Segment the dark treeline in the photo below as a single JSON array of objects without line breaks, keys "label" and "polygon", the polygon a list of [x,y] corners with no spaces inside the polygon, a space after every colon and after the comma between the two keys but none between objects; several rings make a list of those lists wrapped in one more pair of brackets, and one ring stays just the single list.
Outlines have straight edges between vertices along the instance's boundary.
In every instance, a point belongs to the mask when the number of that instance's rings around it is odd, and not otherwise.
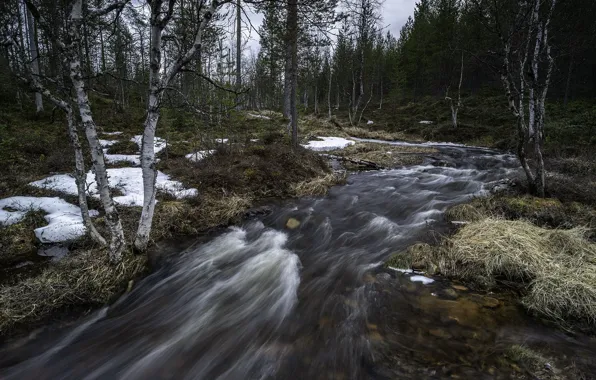
[{"label": "dark treeline", "polygon": [[[490,24],[503,23],[513,12],[512,1],[421,0],[416,5],[414,14],[402,28],[399,36],[393,36],[383,28],[379,2],[372,0],[360,0],[343,3],[343,19],[334,30],[323,33],[319,31],[300,41],[299,101],[307,111],[326,113],[329,106],[359,113],[368,102],[378,107],[390,94],[412,99],[428,96],[444,97],[448,91],[457,91],[463,61],[462,94],[503,93],[499,73],[502,63],[499,38],[495,31],[487,26],[485,16],[491,17]],[[596,23],[591,19],[596,10],[596,2],[583,0],[569,0],[556,3],[550,27],[550,41],[555,62],[548,98],[566,102],[573,99],[589,98],[596,96]],[[274,5],[263,7],[265,18],[260,31],[262,48],[254,65],[253,85],[254,106],[276,108],[280,106],[283,83],[284,17]],[[478,15],[478,8],[486,9],[486,14]]]}]

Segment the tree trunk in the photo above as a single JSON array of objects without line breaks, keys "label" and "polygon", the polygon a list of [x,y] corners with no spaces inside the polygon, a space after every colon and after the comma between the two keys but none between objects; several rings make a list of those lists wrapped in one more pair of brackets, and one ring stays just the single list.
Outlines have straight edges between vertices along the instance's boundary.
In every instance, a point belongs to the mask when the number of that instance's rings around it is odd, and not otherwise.
[{"label": "tree trunk", "polygon": [[141,154],[140,158],[143,177],[144,199],[142,213],[139,223],[134,244],[135,248],[140,251],[144,251],[148,245],[155,205],[157,171],[155,165],[155,158],[154,145],[156,128],[160,115],[160,100],[162,91],[161,89],[162,85],[160,81],[161,55],[162,28],[158,25],[151,25],[150,65],[149,93],[148,100],[147,115],[144,124],[144,130],[141,147]]},{"label": "tree trunk", "polygon": [[328,93],[328,115],[331,120],[332,117],[332,104],[331,100],[332,84],[332,72],[331,65],[329,65],[329,74]]},{"label": "tree trunk", "polygon": [[[283,116],[287,119],[291,119],[291,102],[292,70],[292,46],[290,40],[290,31],[288,28],[287,32],[288,36],[287,38],[285,63],[284,80],[283,108],[282,110]],[[288,16],[288,23],[289,21],[289,14]],[[287,26],[289,29],[289,24]]]},{"label": "tree trunk", "polygon": [[80,38],[79,29],[82,18],[82,0],[75,0],[70,17],[69,37],[71,41],[67,47],[65,56],[69,64],[71,81],[75,90],[77,102],[81,119],[90,148],[97,187],[105,213],[105,219],[111,234],[110,249],[110,262],[117,263],[121,261],[121,255],[125,245],[124,233],[118,213],[110,193],[108,177],[103,151],[98,138],[96,125],[93,118],[89,101],[82,76],[79,54],[80,50]]},{"label": "tree trunk", "polygon": [[290,83],[289,93],[290,99],[290,108],[292,145],[297,148],[298,144],[298,125],[297,100],[297,55],[298,33],[298,7],[297,0],[288,0],[287,18],[288,40],[288,48],[290,55],[289,75]]},{"label": "tree trunk", "polygon": [[69,138],[73,147],[75,155],[75,181],[77,188],[79,206],[81,210],[81,215],[85,226],[92,240],[103,246],[107,245],[106,241],[96,229],[91,219],[89,214],[86,190],[86,174],[83,151],[80,142],[74,113],[71,106],[67,102],[56,97],[50,93],[50,91],[43,87],[35,76],[30,83],[32,89],[46,97],[58,108],[65,112],[67,122]]},{"label": "tree trunk", "polygon": [[242,85],[241,66],[241,51],[242,37],[241,14],[241,0],[237,0],[236,8],[237,12],[236,16],[237,22],[236,29],[237,27],[236,52],[236,90],[240,89]]},{"label": "tree trunk", "polygon": [[[29,48],[31,63],[30,65],[32,74],[38,78],[40,77],[39,60],[37,42],[35,31],[35,25],[31,11],[26,7],[26,13],[28,36]],[[35,99],[36,113],[43,112],[43,100],[41,92],[35,92]]]}]

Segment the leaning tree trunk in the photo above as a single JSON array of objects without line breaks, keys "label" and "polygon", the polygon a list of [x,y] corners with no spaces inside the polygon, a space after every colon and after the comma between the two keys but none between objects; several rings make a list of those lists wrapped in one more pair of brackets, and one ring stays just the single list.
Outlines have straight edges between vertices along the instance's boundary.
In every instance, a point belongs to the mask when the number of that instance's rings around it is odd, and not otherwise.
[{"label": "leaning tree trunk", "polygon": [[66,49],[65,55],[70,71],[70,78],[75,90],[77,103],[81,120],[90,148],[96,182],[101,202],[105,212],[105,219],[110,232],[110,262],[117,263],[121,261],[121,255],[125,245],[124,231],[116,208],[110,193],[108,177],[103,151],[99,141],[96,125],[93,118],[89,101],[81,71],[80,50],[80,38],[79,29],[82,19],[82,0],[77,0],[73,6],[70,18],[69,37],[70,41]]},{"label": "leaning tree trunk", "polygon": [[36,77],[33,77],[30,85],[33,90],[49,99],[55,106],[65,112],[67,122],[69,138],[73,147],[75,155],[75,181],[77,188],[79,206],[81,210],[81,215],[85,226],[92,240],[103,246],[107,245],[106,241],[103,237],[97,230],[93,222],[90,217],[89,213],[86,190],[86,174],[83,151],[80,142],[74,113],[71,106],[65,101],[54,96],[50,91],[43,87]]}]

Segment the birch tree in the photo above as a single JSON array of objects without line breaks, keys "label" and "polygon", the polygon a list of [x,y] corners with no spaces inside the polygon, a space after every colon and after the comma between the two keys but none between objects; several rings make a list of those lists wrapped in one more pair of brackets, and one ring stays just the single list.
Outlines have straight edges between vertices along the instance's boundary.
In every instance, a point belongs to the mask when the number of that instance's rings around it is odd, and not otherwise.
[{"label": "birch tree", "polygon": [[460,73],[458,86],[457,97],[456,101],[449,96],[449,87],[447,87],[445,99],[449,103],[451,111],[452,124],[453,128],[457,128],[458,122],[457,118],[459,109],[462,105],[461,100],[461,88],[463,80],[464,60],[463,53],[462,51],[461,58]]},{"label": "birch tree", "polygon": [[162,0],[147,0],[150,7],[150,33],[151,37],[150,54],[150,67],[149,90],[147,109],[147,114],[144,124],[140,158],[143,177],[144,201],[134,244],[135,249],[139,251],[145,251],[149,242],[152,222],[155,208],[156,186],[157,173],[154,146],[155,135],[160,113],[160,106],[164,92],[186,65],[194,59],[201,49],[203,41],[203,32],[219,7],[231,1],[205,0],[197,0],[197,9],[203,10],[199,24],[196,29],[192,46],[175,60],[173,64],[166,71],[162,73],[162,40],[165,29],[172,18],[176,1],[170,0],[166,3]]},{"label": "birch tree", "polygon": [[[105,159],[98,135],[82,73],[80,53],[81,49],[81,35],[80,31],[83,20],[83,0],[75,0],[69,16],[68,39],[66,44],[62,43],[65,60],[70,70],[69,74],[75,93],[81,121],[90,149],[96,182],[101,202],[104,209],[106,224],[110,231],[110,260],[114,263],[120,262],[122,252],[125,246],[125,240],[124,233],[118,212],[112,199]],[[105,8],[99,9],[88,9],[86,17],[99,17],[125,5],[128,1],[114,3]]]},{"label": "birch tree", "polygon": [[493,13],[490,21],[485,20],[485,25],[493,28],[501,42],[502,54],[502,65],[499,71],[501,81],[506,94],[509,108],[515,118],[518,137],[517,154],[527,179],[530,192],[541,197],[546,196],[545,171],[542,151],[544,135],[544,125],[546,114],[545,102],[551,80],[551,76],[554,64],[549,38],[549,27],[557,0],[528,0],[515,3],[514,14],[508,26],[504,25],[507,19],[496,7],[485,8],[478,0],[472,2],[483,19],[487,16],[487,10]]}]

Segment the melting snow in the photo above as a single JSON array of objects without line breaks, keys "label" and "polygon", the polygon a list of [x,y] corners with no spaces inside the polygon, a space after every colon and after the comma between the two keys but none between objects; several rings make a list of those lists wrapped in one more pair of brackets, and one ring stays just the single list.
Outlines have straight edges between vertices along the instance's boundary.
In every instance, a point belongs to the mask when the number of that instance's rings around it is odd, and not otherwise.
[{"label": "melting snow", "polygon": [[420,121],[419,124],[433,124],[433,121],[423,120],[424,121]]},{"label": "melting snow", "polygon": [[[160,152],[161,150],[165,149],[167,145],[166,140],[163,139],[155,136],[154,141],[154,150],[156,154]],[[141,149],[142,145],[142,135],[136,135],[130,140],[138,145],[139,149]]]},{"label": "melting snow", "polygon": [[371,120],[368,120],[367,125],[371,125],[375,123]]},{"label": "melting snow", "polygon": [[140,165],[140,157],[138,154],[134,155],[118,154],[109,154],[105,152],[108,150],[104,150],[104,156],[107,162],[112,164],[115,163],[124,162],[128,162],[132,164],[133,165]]},{"label": "melting snow", "polygon": [[[82,218],[80,208],[57,197],[36,197],[17,196],[9,198],[0,199],[0,224],[8,225],[16,223],[23,219],[28,211],[35,210],[42,210],[48,214],[44,216],[49,225],[34,230],[36,237],[43,243],[53,243],[62,242],[79,238],[85,234],[85,228]],[[97,211],[91,210],[89,215],[96,216]],[[8,211],[3,209],[9,208],[17,211]]]},{"label": "melting snow", "polygon": [[[114,202],[127,206],[142,206],[143,202],[143,189],[142,168],[112,168],[107,170],[111,188],[116,188],[121,191],[124,195],[120,196],[114,196]],[[42,180],[29,183],[33,186],[57,191],[69,194],[77,195],[77,190],[75,181],[72,176],[65,174],[58,174]],[[182,198],[194,196],[198,193],[196,189],[184,189],[180,182],[172,180],[164,173],[158,171],[157,176],[156,185],[158,189],[169,193],[177,198]],[[90,170],[86,180],[89,193],[94,197],[99,197],[93,174]]]},{"label": "melting snow", "polygon": [[392,270],[397,271],[403,273],[409,274],[413,273],[413,270],[411,269],[405,269],[397,268],[389,266],[388,268]]},{"label": "melting snow", "polygon": [[226,138],[219,138],[214,140],[216,141],[214,142],[221,143],[228,143],[229,140]]},{"label": "melting snow", "polygon": [[102,134],[111,136],[115,135],[119,135],[123,133],[124,132],[120,132],[116,131],[118,132],[102,132]]},{"label": "melting snow", "polygon": [[215,153],[215,150],[209,150],[205,151],[199,151],[192,153],[186,155],[185,157],[191,161],[196,162],[203,160],[203,159],[212,154]]},{"label": "melting snow", "polygon": [[410,277],[410,280],[414,282],[421,282],[425,285],[429,284],[434,282],[434,280],[430,278],[423,276],[419,275],[415,275]]},{"label": "melting snow", "polygon": [[302,145],[304,147],[316,151],[324,151],[338,149],[342,149],[350,145],[356,144],[354,141],[339,137],[317,137],[324,141],[310,141],[306,144]]},{"label": "melting snow", "polygon": [[267,116],[263,115],[261,115],[249,113],[248,116],[254,118],[259,118],[267,120],[270,120],[271,118]]},{"label": "melting snow", "polygon": [[119,141],[115,140],[104,140],[100,139],[99,142],[101,147],[104,148],[108,147],[112,145],[113,145]]}]

